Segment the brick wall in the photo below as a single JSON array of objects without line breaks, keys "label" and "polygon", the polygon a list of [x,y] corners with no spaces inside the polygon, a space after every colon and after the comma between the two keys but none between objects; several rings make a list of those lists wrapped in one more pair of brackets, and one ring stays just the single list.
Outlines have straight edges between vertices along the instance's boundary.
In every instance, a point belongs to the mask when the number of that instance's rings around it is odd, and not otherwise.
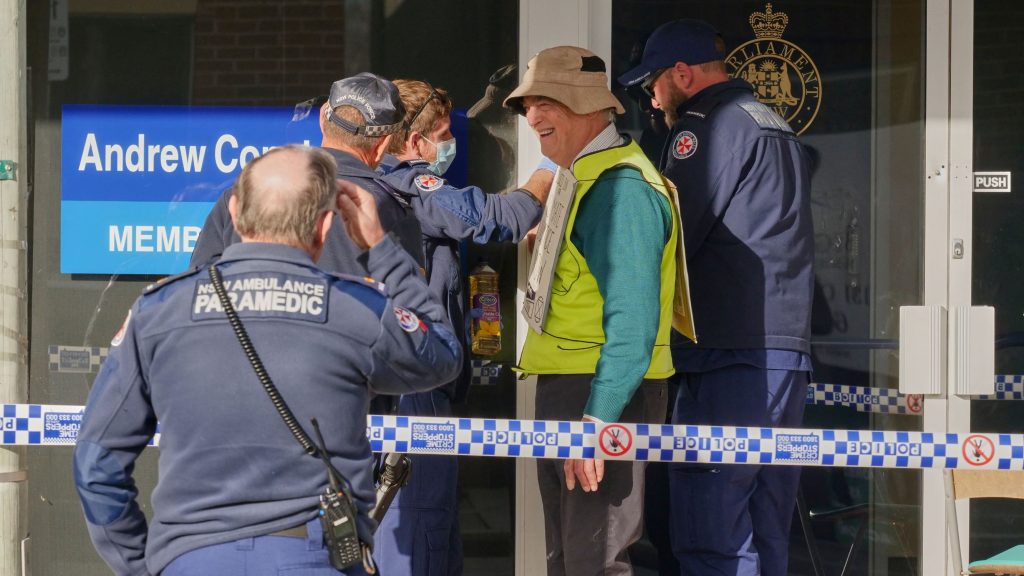
[{"label": "brick wall", "polygon": [[344,75],[344,4],[337,0],[257,1],[227,0],[199,0],[195,20],[193,103],[199,105],[289,105],[327,92],[331,83]]}]

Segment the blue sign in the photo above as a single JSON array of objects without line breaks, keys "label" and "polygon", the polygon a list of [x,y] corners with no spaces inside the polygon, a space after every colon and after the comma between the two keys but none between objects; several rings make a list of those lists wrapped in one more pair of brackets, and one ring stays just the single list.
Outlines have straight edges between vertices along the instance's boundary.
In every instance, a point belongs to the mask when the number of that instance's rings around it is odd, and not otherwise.
[{"label": "blue sign", "polygon": [[244,165],[272,147],[289,143],[319,145],[321,137],[316,113],[293,122],[293,108],[164,107],[66,105],[62,113],[61,273],[169,275],[185,269],[205,218],[223,192],[230,187]]}]

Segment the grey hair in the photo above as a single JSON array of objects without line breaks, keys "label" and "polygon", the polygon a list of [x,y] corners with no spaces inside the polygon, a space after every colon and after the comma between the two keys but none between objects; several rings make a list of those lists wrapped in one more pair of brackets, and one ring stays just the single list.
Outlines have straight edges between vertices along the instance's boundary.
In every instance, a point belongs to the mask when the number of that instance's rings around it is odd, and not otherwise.
[{"label": "grey hair", "polygon": [[[323,124],[323,132],[333,141],[341,143],[359,151],[370,151],[384,136],[368,136],[361,134],[353,134],[333,122],[329,118],[325,118]],[[334,109],[334,114],[356,126],[366,126],[366,121],[361,112],[353,106],[343,105]],[[326,114],[332,113],[327,109]]]},{"label": "grey hair", "polygon": [[[250,162],[243,169],[235,185],[236,209],[235,226],[239,234],[251,238],[258,238],[305,247],[314,246],[316,242],[317,222],[320,215],[332,209],[337,196],[336,171],[336,160],[323,149],[299,145],[288,145],[274,148]],[[253,176],[254,169],[264,159],[287,151],[300,153],[307,161],[305,180],[296,182],[287,188],[266,187]]]}]

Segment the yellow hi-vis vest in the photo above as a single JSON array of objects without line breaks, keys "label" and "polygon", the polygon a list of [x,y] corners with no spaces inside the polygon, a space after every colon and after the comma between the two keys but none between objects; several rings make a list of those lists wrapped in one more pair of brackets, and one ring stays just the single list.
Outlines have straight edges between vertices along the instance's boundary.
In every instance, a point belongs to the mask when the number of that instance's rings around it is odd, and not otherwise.
[{"label": "yellow hi-vis vest", "polygon": [[[655,345],[645,379],[670,377],[674,372],[669,346],[677,284],[677,261],[682,267],[682,289],[684,293],[687,319],[692,326],[692,318],[689,314],[689,298],[685,278],[685,262],[681,253],[680,224],[674,189],[649,161],[634,141],[586,155],[575,161],[572,170],[578,182],[566,224],[562,245],[555,267],[547,317],[542,334],[529,330],[517,369],[527,374],[594,374],[605,338],[602,323],[603,298],[585,259],[570,239],[579,205],[597,178],[605,171],[626,166],[637,169],[649,185],[668,199],[672,216],[671,236],[664,246],[661,260],[660,305],[659,325]],[[692,327],[686,333],[693,334]]]}]

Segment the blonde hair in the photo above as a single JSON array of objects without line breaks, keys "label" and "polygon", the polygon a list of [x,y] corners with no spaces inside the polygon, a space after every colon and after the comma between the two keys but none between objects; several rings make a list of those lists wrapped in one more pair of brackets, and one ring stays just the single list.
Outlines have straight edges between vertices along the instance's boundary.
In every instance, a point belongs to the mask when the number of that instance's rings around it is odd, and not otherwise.
[{"label": "blonde hair", "polygon": [[431,132],[441,120],[449,117],[453,108],[453,103],[447,91],[441,88],[432,87],[429,83],[417,80],[400,79],[392,81],[398,89],[406,112],[403,127],[397,132],[389,145],[388,152],[394,154],[403,153],[410,132],[415,131],[424,134]]}]

